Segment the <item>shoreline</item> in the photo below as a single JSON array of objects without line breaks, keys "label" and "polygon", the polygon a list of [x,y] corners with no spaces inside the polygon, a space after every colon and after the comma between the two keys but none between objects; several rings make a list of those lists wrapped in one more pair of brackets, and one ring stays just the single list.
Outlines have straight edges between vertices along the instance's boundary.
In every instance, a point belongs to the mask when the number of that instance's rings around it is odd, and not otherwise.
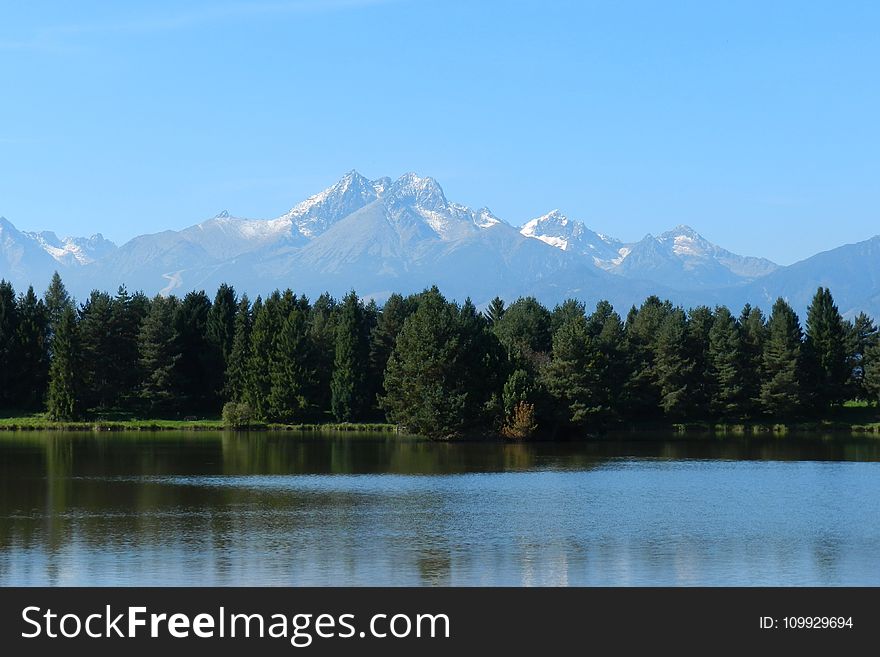
[{"label": "shoreline", "polygon": [[[528,439],[516,440],[490,433],[482,435],[443,440],[437,442],[471,442],[475,441],[515,443],[561,440],[567,441],[594,440],[631,435],[647,436],[660,433],[677,436],[725,438],[756,436],[782,436],[790,434],[823,434],[880,437],[880,422],[849,422],[836,419],[803,421],[781,422],[714,423],[710,422],[668,423],[649,422],[608,426],[601,432],[587,431],[582,436],[570,435],[563,436],[539,433]],[[167,431],[206,432],[210,431],[252,433],[286,432],[293,433],[369,433],[395,435],[409,435],[396,425],[387,423],[303,423],[299,424],[265,423],[235,428],[224,425],[223,420],[176,420],[148,419],[128,420],[55,421],[44,418],[23,416],[19,417],[0,418],[0,433],[47,431],[93,433],[116,432],[163,432]]]}]

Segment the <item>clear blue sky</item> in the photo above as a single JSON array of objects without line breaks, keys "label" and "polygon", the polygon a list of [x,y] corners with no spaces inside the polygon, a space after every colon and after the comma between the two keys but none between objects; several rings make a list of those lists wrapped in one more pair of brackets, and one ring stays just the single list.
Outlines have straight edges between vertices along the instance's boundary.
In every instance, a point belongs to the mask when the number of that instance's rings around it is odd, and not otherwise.
[{"label": "clear blue sky", "polygon": [[483,206],[516,225],[556,207],[604,232],[630,240],[686,222],[723,247],[788,263],[830,247],[880,234],[880,2],[590,2],[439,0],[312,0],[79,2],[4,2],[0,14],[0,212],[22,229],[52,229],[62,234],[102,233],[119,242],[144,232],[184,227],[226,209],[239,216],[271,218],[355,168],[371,178],[414,171],[437,178],[451,200]]}]

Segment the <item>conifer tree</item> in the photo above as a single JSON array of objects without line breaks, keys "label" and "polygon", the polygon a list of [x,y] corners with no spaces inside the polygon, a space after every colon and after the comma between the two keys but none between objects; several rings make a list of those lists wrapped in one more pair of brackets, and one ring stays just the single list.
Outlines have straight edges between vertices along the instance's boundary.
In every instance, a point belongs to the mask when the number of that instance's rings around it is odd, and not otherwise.
[{"label": "conifer tree", "polygon": [[261,420],[269,420],[269,394],[271,389],[270,362],[273,351],[273,341],[280,328],[276,310],[278,302],[278,294],[273,294],[263,303],[260,297],[256,299],[252,311],[253,320],[247,370],[245,400],[252,408],[255,418]]},{"label": "conifer tree", "polygon": [[818,411],[844,402],[849,373],[847,366],[846,339],[843,320],[834,302],[829,289],[820,287],[808,308],[806,324],[804,352],[809,368],[811,395]]},{"label": "conifer tree", "polygon": [[216,391],[218,397],[222,395],[225,387],[225,374],[227,370],[233,344],[237,309],[236,293],[233,287],[223,283],[219,287],[209,311],[206,324],[206,336],[209,352],[206,356],[205,361],[207,372],[206,384]]},{"label": "conifer tree", "polygon": [[19,318],[16,296],[12,284],[4,280],[0,280],[0,408],[13,406],[15,400],[14,387],[18,369],[18,360],[17,339]]},{"label": "conifer tree", "polygon": [[335,354],[331,386],[331,411],[338,422],[350,422],[363,418],[366,410],[367,398],[366,376],[369,368],[369,333],[362,304],[353,291],[345,296],[340,306],[336,326]]},{"label": "conifer tree", "polygon": [[742,358],[739,368],[742,374],[741,381],[743,390],[742,397],[742,415],[746,418],[755,418],[761,411],[761,390],[764,378],[764,370],[763,363],[767,329],[765,319],[760,309],[746,304],[741,313],[738,321],[741,335],[741,354]]},{"label": "conifer tree", "polygon": [[29,410],[40,408],[44,402],[48,377],[48,316],[43,301],[37,297],[32,286],[18,299],[18,320],[16,346],[18,370],[14,384],[17,391],[17,401],[21,407]]},{"label": "conifer tree", "polygon": [[247,369],[250,356],[250,351],[252,320],[250,303],[248,297],[244,294],[238,304],[234,322],[233,338],[225,378],[226,382],[225,399],[238,402],[244,400],[247,386]]},{"label": "conifer tree", "polygon": [[774,304],[767,326],[767,337],[765,342],[763,363],[764,379],[761,386],[760,397],[762,408],[769,415],[780,418],[789,418],[801,410],[802,392],[800,387],[802,334],[797,315],[787,302],[780,298]]},{"label": "conifer tree", "polygon": [[689,352],[687,337],[687,317],[682,309],[675,308],[664,319],[657,338],[656,357],[657,381],[660,393],[660,408],[668,417],[676,419],[684,418],[693,407],[690,392],[695,379],[694,362]]},{"label": "conifer tree", "polygon": [[139,345],[139,334],[147,309],[140,299],[130,294],[124,286],[120,286],[115,297],[110,301],[109,324],[105,345],[106,350],[105,357],[110,361],[107,368],[109,393],[105,402],[114,405],[124,402],[137,393],[140,382],[139,362],[140,358]]},{"label": "conifer tree", "polygon": [[175,309],[173,324],[180,351],[180,357],[176,364],[175,374],[178,378],[177,385],[180,392],[180,407],[188,410],[211,411],[219,411],[218,394],[220,375],[217,368],[218,354],[209,341],[207,333],[208,318],[211,308],[211,302],[204,291],[188,292]]},{"label": "conifer tree", "polygon": [[710,379],[710,409],[714,416],[726,419],[741,418],[745,412],[744,401],[743,371],[742,366],[744,361],[739,327],[736,320],[726,307],[720,306],[715,308],[715,316],[709,335],[709,344],[708,355]]},{"label": "conifer tree", "polygon": [[554,332],[552,355],[550,362],[543,370],[542,380],[553,400],[561,420],[564,424],[572,426],[584,426],[600,410],[597,398],[597,386],[595,361],[596,357],[596,350],[588,331],[587,318],[582,314],[573,314]]},{"label": "conifer tree", "polygon": [[638,309],[633,307],[628,314],[625,326],[626,369],[628,376],[623,389],[622,404],[624,415],[633,419],[646,418],[656,416],[661,405],[661,393],[659,383],[659,375],[656,365],[656,356],[660,329],[667,316],[673,311],[670,301],[661,301],[657,296],[649,296]]},{"label": "conifer tree", "polygon": [[688,391],[690,408],[689,418],[706,418],[710,408],[711,388],[712,383],[710,370],[709,355],[710,332],[714,324],[714,316],[712,311],[709,307],[701,305],[689,310],[687,314],[687,353],[692,365],[692,375],[688,385]]},{"label": "conifer tree", "polygon": [[[281,322],[279,331],[272,341],[272,348],[269,369],[270,388],[267,400],[269,419],[281,422],[291,422],[303,420],[314,413],[308,394],[313,389],[314,379],[313,372],[310,367],[311,357],[308,336],[307,315],[300,306],[293,305]],[[289,307],[281,303],[279,310]]]},{"label": "conifer tree", "polygon": [[177,366],[182,356],[181,346],[174,323],[179,301],[174,297],[165,297],[157,296],[152,300],[149,311],[141,327],[139,338],[140,368],[142,373],[140,396],[151,412],[161,414],[167,413],[176,407],[179,390],[177,370]]},{"label": "conifer tree", "polygon": [[50,345],[54,334],[67,307],[73,305],[70,296],[63,283],[59,274],[56,270],[53,275],[49,286],[44,294],[44,303],[46,307],[48,320],[47,333]]},{"label": "conifer tree", "polygon": [[503,316],[505,311],[505,306],[504,302],[500,297],[496,296],[490,303],[485,312],[485,316],[490,327],[494,327],[499,322]]},{"label": "conifer tree", "polygon": [[876,341],[866,347],[863,368],[863,378],[862,383],[865,393],[865,398],[875,403],[880,402],[880,342]]},{"label": "conifer tree", "polygon": [[56,325],[54,331],[47,400],[47,410],[49,417],[55,420],[73,420],[79,416],[81,409],[79,382],[80,352],[78,330],[75,313],[72,304],[68,303],[62,309],[61,316]]},{"label": "conifer tree", "polygon": [[471,347],[474,343],[474,336],[468,335],[471,318],[463,322],[458,308],[445,300],[436,287],[421,294],[416,311],[405,320],[387,366],[384,387],[386,392],[380,401],[390,420],[415,433],[436,438],[456,436],[473,429],[481,423],[480,412],[485,399],[468,399],[490,375],[481,359],[474,360]]},{"label": "conifer tree", "polygon": [[880,334],[872,319],[862,311],[852,323],[847,324],[847,348],[848,362],[847,367],[849,378],[847,388],[849,398],[865,400],[869,398],[864,386],[865,366],[868,350],[880,340]]},{"label": "conifer tree", "polygon": [[322,293],[310,307],[308,333],[312,348],[311,350],[312,360],[311,368],[315,373],[312,396],[317,407],[323,411],[331,409],[331,380],[333,375],[336,344],[336,327],[338,320],[338,308],[336,300],[327,293]]},{"label": "conifer tree", "polygon": [[112,316],[112,300],[109,293],[93,290],[80,310],[79,333],[82,352],[83,402],[86,408],[109,408],[115,400],[118,391],[114,377],[115,371],[115,361],[107,355],[113,353]]}]

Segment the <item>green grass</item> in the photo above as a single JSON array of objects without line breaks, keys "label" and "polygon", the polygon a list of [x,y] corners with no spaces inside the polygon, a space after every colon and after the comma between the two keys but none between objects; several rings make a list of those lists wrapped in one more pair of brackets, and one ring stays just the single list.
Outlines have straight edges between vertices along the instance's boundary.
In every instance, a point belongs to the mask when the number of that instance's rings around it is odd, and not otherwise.
[{"label": "green grass", "polygon": [[[168,430],[185,431],[212,431],[227,430],[220,419],[170,420],[166,419],[122,419],[117,416],[102,417],[91,420],[75,421],[54,421],[43,414],[15,415],[7,417],[0,417],[0,431],[37,431],[46,430],[69,431],[164,431]],[[395,433],[397,429],[396,425],[373,423],[315,423],[293,424],[261,423],[248,428],[248,430],[294,431],[305,432],[372,432]]]}]

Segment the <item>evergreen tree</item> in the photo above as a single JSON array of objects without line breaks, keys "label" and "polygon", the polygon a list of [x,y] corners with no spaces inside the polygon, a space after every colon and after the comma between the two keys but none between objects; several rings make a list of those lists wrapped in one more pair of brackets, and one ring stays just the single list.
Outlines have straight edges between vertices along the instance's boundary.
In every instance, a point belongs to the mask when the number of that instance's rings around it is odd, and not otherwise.
[{"label": "evergreen tree", "polygon": [[662,410],[668,417],[676,419],[684,418],[693,408],[693,399],[691,389],[695,382],[694,362],[689,351],[687,318],[683,310],[675,308],[664,319],[657,338],[656,357],[655,365],[660,396],[659,404]]},{"label": "evergreen tree", "polygon": [[63,308],[54,330],[53,345],[49,375],[49,383],[47,399],[47,410],[50,417],[55,420],[73,420],[79,416],[81,409],[79,383],[80,352],[78,330],[75,312],[71,303],[67,303]]},{"label": "evergreen tree", "polygon": [[277,293],[268,298],[265,304],[258,296],[252,310],[253,322],[247,369],[245,400],[250,406],[256,419],[263,420],[269,419],[269,394],[271,389],[270,362],[273,351],[273,339],[280,329],[276,310],[277,302]]},{"label": "evergreen tree", "polygon": [[865,397],[876,404],[880,399],[880,342],[875,342],[866,347],[863,368],[863,378],[862,383],[865,393]]},{"label": "evergreen tree", "polygon": [[313,384],[314,388],[311,395],[318,410],[322,413],[329,412],[331,408],[331,380],[333,376],[336,345],[336,327],[339,317],[337,302],[327,292],[318,297],[309,312],[309,338],[311,343],[312,369],[315,375]]},{"label": "evergreen tree", "polygon": [[72,305],[72,301],[66,289],[58,272],[56,270],[53,275],[49,286],[44,294],[44,303],[46,307],[48,320],[48,327],[47,334],[49,339],[50,345],[56,330],[67,307]]},{"label": "evergreen tree", "polygon": [[517,300],[508,307],[499,321],[493,325],[492,330],[506,350],[513,365],[536,373],[549,359],[549,354],[552,348],[551,313],[533,297],[525,297]]},{"label": "evergreen tree", "polygon": [[22,408],[33,410],[40,408],[44,402],[48,378],[48,316],[43,301],[36,296],[32,286],[18,300],[18,320],[16,346],[18,370],[14,385],[17,391],[17,401]]},{"label": "evergreen tree", "polygon": [[219,287],[209,311],[206,326],[206,336],[209,347],[209,352],[206,356],[207,379],[206,384],[216,391],[218,396],[222,395],[224,389],[225,379],[234,339],[237,304],[236,294],[233,287],[223,283]]},{"label": "evergreen tree", "polygon": [[470,316],[463,323],[459,308],[445,300],[435,287],[420,296],[417,310],[405,320],[387,366],[384,386],[386,393],[380,401],[390,420],[417,434],[438,438],[448,438],[472,431],[482,425],[481,411],[486,399],[470,398],[491,375],[482,359],[473,360],[473,345],[480,342],[480,336],[473,334]]},{"label": "evergreen tree", "polygon": [[167,413],[175,407],[179,391],[177,370],[177,366],[182,356],[180,343],[174,325],[179,303],[175,297],[165,297],[157,296],[152,300],[149,311],[141,327],[139,336],[140,367],[143,377],[141,387],[140,396],[151,412],[161,414]]},{"label": "evergreen tree", "polygon": [[94,289],[80,310],[79,333],[82,352],[83,402],[86,408],[109,408],[115,402],[118,391],[115,379],[117,373],[115,361],[110,355],[114,353],[113,345],[112,322],[113,307],[110,295]]},{"label": "evergreen tree", "polygon": [[385,303],[378,316],[375,328],[371,331],[370,342],[370,377],[371,383],[369,395],[371,404],[378,404],[379,397],[385,394],[384,383],[384,376],[388,361],[396,344],[397,338],[407,317],[414,312],[417,304],[413,297],[405,298],[399,294],[392,294]]},{"label": "evergreen tree", "polygon": [[710,369],[709,355],[710,333],[714,323],[714,314],[708,306],[698,306],[689,310],[687,316],[687,358],[691,361],[693,373],[688,385],[690,409],[689,418],[707,418],[710,407],[712,380]]},{"label": "evergreen tree", "polygon": [[849,398],[865,400],[869,398],[864,385],[865,365],[868,350],[880,340],[880,334],[872,319],[862,312],[855,319],[852,323],[848,323],[846,332],[847,338],[847,350],[848,363],[847,368],[849,375],[848,386],[847,384]]},{"label": "evergreen tree", "polygon": [[764,378],[764,352],[766,340],[767,329],[765,320],[761,310],[746,304],[739,318],[739,324],[741,336],[741,362],[738,369],[742,372],[741,382],[742,386],[742,415],[746,418],[755,418],[761,411],[761,391]]},{"label": "evergreen tree", "polygon": [[280,422],[289,422],[300,421],[314,415],[314,409],[308,396],[314,385],[314,373],[310,367],[311,357],[308,336],[307,315],[299,305],[288,306],[282,302],[277,309],[282,312],[289,307],[289,311],[281,320],[280,329],[272,341],[272,347],[269,369],[270,388],[267,400],[269,419]]},{"label": "evergreen tree", "polygon": [[503,316],[505,311],[505,306],[504,302],[500,297],[496,296],[490,303],[484,314],[490,327],[494,327],[499,322]]},{"label": "evergreen tree", "polygon": [[18,359],[17,340],[19,319],[17,303],[14,289],[11,283],[0,279],[0,407],[11,407],[15,402],[16,378],[18,370]]},{"label": "evergreen tree", "polygon": [[211,309],[211,302],[204,291],[187,293],[175,309],[173,324],[180,351],[180,358],[176,361],[175,374],[178,378],[177,385],[180,392],[179,404],[182,409],[203,411],[220,410],[218,401],[219,375],[217,368],[217,353],[209,341],[207,334],[208,317]]},{"label": "evergreen tree", "polygon": [[587,318],[582,314],[573,314],[554,333],[552,355],[550,362],[543,370],[543,381],[557,408],[562,422],[566,425],[577,427],[585,426],[600,410],[597,398],[597,386],[595,361],[597,351],[588,331]]},{"label": "evergreen tree", "polygon": [[140,329],[146,315],[146,309],[140,298],[130,295],[124,286],[120,286],[115,297],[111,300],[109,316],[109,329],[106,335],[106,347],[105,357],[110,361],[107,365],[108,386],[110,390],[105,400],[107,404],[117,405],[121,402],[128,402],[132,396],[136,395],[140,384],[139,359],[140,361],[139,342]]},{"label": "evergreen tree", "polygon": [[369,333],[362,304],[353,290],[344,298],[340,307],[336,329],[335,355],[331,385],[332,400],[331,407],[334,417],[341,422],[350,422],[364,418],[367,402],[367,386],[366,377],[369,366]]},{"label": "evergreen tree", "polygon": [[554,334],[561,328],[561,326],[570,320],[586,316],[586,307],[583,302],[575,299],[566,299],[563,303],[556,306],[551,313],[551,333]]},{"label": "evergreen tree", "polygon": [[744,360],[739,327],[736,320],[726,307],[720,306],[715,309],[715,316],[709,335],[708,355],[710,379],[710,408],[713,415],[721,418],[730,419],[742,417],[746,410],[744,403],[744,388],[743,381],[744,373],[742,366]]},{"label": "evergreen tree", "polygon": [[764,379],[761,387],[760,398],[764,412],[779,418],[789,418],[800,410],[802,397],[800,384],[802,333],[796,312],[780,297],[774,304],[768,323],[763,362]]},{"label": "evergreen tree", "polygon": [[850,372],[847,366],[846,339],[843,320],[828,289],[820,286],[808,309],[806,323],[806,338],[804,346],[804,352],[809,368],[811,391],[816,410],[822,410],[843,403]]},{"label": "evergreen tree", "polygon": [[624,385],[622,403],[624,415],[633,419],[647,418],[656,416],[661,406],[661,394],[656,359],[660,330],[666,318],[673,310],[670,301],[661,301],[657,296],[650,296],[637,310],[634,306],[628,314],[625,326],[625,343],[627,380]]},{"label": "evergreen tree", "polygon": [[233,338],[225,378],[226,382],[225,393],[225,399],[233,401],[240,401],[244,399],[247,387],[247,371],[250,355],[252,320],[250,303],[246,293],[238,303],[234,323]]}]

